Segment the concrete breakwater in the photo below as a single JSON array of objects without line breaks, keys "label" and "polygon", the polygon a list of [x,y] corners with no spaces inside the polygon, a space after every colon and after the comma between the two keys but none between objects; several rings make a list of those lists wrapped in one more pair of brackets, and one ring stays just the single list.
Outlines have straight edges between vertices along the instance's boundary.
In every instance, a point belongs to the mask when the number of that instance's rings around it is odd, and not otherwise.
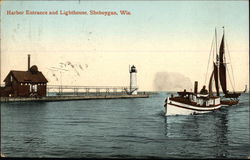
[{"label": "concrete breakwater", "polygon": [[51,101],[63,101],[80,100],[89,100],[106,99],[117,99],[134,98],[147,98],[150,96],[146,94],[142,95],[138,94],[139,95],[111,95],[87,96],[55,96],[37,97],[30,97],[26,98],[20,97],[0,97],[0,102],[32,102]]}]

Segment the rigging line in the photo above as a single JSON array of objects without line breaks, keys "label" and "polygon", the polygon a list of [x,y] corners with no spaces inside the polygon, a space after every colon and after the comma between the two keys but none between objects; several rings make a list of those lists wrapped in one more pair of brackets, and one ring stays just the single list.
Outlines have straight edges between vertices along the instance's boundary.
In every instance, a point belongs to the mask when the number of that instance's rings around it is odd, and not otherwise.
[{"label": "rigging line", "polygon": [[209,65],[211,54],[211,53],[213,49],[214,38],[213,37],[212,44],[210,50],[210,52],[207,66],[206,74],[205,79],[205,83],[204,83],[205,85],[207,81],[207,77]]},{"label": "rigging line", "polygon": [[231,85],[233,89],[233,91],[235,91],[234,87],[232,83],[230,75],[228,69],[228,67],[226,67],[227,71],[228,71],[228,75],[230,82]]},{"label": "rigging line", "polygon": [[226,44],[227,50],[229,57],[230,63],[230,67],[232,72],[233,82],[235,88],[235,84],[234,73],[233,71],[231,58],[228,46],[227,40],[226,39]]}]

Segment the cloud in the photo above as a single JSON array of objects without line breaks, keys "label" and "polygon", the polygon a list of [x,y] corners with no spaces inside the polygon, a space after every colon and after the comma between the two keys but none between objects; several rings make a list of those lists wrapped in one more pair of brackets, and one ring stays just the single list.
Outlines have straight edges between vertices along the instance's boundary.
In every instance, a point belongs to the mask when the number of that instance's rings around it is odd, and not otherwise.
[{"label": "cloud", "polygon": [[155,75],[153,83],[154,90],[159,91],[178,91],[186,89],[188,90],[192,89],[192,84],[191,80],[187,77],[179,73],[171,72],[157,72]]}]

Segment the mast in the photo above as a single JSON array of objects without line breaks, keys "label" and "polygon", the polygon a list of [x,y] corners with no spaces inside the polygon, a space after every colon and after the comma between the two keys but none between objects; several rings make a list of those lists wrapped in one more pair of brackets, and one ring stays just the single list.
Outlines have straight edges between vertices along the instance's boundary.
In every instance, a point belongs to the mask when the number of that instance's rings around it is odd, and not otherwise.
[{"label": "mast", "polygon": [[221,86],[224,94],[226,95],[228,91],[227,90],[227,85],[226,81],[227,83],[226,74],[226,65],[224,61],[225,48],[224,43],[224,26],[223,29],[223,35],[220,46],[219,53],[219,77]]},{"label": "mast", "polygon": [[219,93],[219,81],[218,83],[219,79],[219,73],[218,75],[219,71],[218,73],[219,67],[219,60],[218,51],[217,47],[218,49],[217,44],[217,31],[215,27],[215,36],[216,50],[216,62],[214,64],[214,78],[215,82],[216,94],[217,96],[221,95]]},{"label": "mast", "polygon": [[213,61],[213,70],[210,77],[209,84],[209,95],[211,96],[213,95],[212,88],[212,79],[214,78],[215,83],[216,95],[219,96],[219,78],[218,65],[219,67],[218,63],[219,59],[217,48],[217,32],[215,27],[215,39],[216,55],[216,59],[217,60]]},{"label": "mast", "polygon": [[215,38],[216,52],[216,64],[218,64],[218,57],[217,44],[217,31],[215,27]]}]

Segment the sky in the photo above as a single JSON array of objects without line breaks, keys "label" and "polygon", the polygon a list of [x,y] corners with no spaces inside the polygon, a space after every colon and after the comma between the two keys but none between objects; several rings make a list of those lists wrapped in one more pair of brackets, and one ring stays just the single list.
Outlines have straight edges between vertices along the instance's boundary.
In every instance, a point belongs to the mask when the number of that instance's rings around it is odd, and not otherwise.
[{"label": "sky", "polygon": [[[217,27],[218,45],[221,39],[223,31],[221,26],[225,26],[225,36],[230,55],[229,63],[235,83],[234,90],[244,90],[246,84],[249,84],[249,5],[247,1],[136,1],[38,1],[1,1],[1,84],[10,70],[27,70],[27,54],[31,54],[31,64],[37,65],[49,81],[49,85],[70,85],[93,86],[129,86],[129,65],[135,65],[138,71],[137,75],[139,90],[173,90],[192,89],[194,81],[199,81],[200,89],[205,82],[208,61],[215,28]],[[93,10],[98,11],[115,11],[119,14],[115,16],[92,15],[7,15],[7,11],[28,11],[87,11]],[[120,10],[128,10],[132,15],[119,15]],[[54,68],[63,68],[60,71]]]}]

